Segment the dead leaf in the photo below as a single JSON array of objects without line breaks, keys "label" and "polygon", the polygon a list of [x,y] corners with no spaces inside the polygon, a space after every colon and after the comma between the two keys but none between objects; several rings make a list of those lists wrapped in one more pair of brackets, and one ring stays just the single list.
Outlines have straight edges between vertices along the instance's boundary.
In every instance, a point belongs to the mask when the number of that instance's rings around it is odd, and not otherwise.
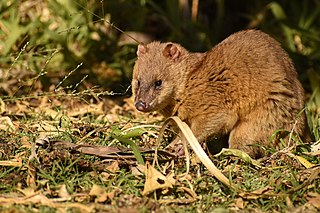
[{"label": "dead leaf", "polygon": [[195,166],[201,163],[201,161],[197,156],[197,155],[192,154],[190,158],[191,166]]},{"label": "dead leaf", "polygon": [[21,115],[30,114],[30,112],[29,103],[24,101],[18,101],[17,100],[16,105],[14,108],[15,114]]},{"label": "dead leaf", "polygon": [[95,196],[96,198],[95,197],[95,202],[105,202],[108,198],[108,196],[105,188],[103,188],[97,185],[93,185],[93,186],[90,191],[89,195],[91,196]]},{"label": "dead leaf", "polygon": [[0,114],[3,114],[6,110],[6,106],[3,100],[0,98]]},{"label": "dead leaf", "polygon": [[38,123],[31,126],[33,128],[37,128],[37,131],[40,132],[39,138],[43,138],[47,136],[56,136],[60,134],[58,129],[57,126],[53,126],[51,123],[53,122],[42,121],[41,123]]},{"label": "dead leaf", "polygon": [[320,155],[320,151],[317,151],[313,152],[309,152],[305,154],[307,154],[312,156],[316,156]]},{"label": "dead leaf", "polygon": [[103,106],[103,102],[99,102],[98,104],[82,105],[78,106],[78,108],[74,108],[72,111],[68,111],[67,114],[67,116],[71,117],[75,117],[87,114],[91,114],[98,115],[104,114]]},{"label": "dead leaf", "polygon": [[4,161],[0,161],[0,166],[6,166],[17,167],[21,167],[22,165],[22,160],[20,159],[11,159],[13,160]]},{"label": "dead leaf", "polygon": [[118,161],[113,161],[109,166],[108,165],[106,169],[109,171],[114,173],[119,171],[120,167],[119,169],[119,165]]},{"label": "dead leaf", "polygon": [[315,143],[311,145],[311,152],[315,152],[319,153],[320,151],[320,141],[319,141],[315,142]]},{"label": "dead leaf", "polygon": [[122,192],[122,190],[118,188],[117,188],[112,191],[108,193],[107,192],[107,196],[110,200],[115,199],[113,198]]},{"label": "dead leaf", "polygon": [[31,155],[29,157],[29,161],[33,160],[34,159],[39,163],[40,163],[36,150],[36,144],[32,144],[31,149]]},{"label": "dead leaf", "polygon": [[308,199],[308,203],[317,208],[320,209],[320,194],[316,193],[309,193],[307,194],[311,197],[306,198]]},{"label": "dead leaf", "polygon": [[30,188],[22,189],[17,188],[18,190],[24,194],[24,196],[18,197],[19,196],[13,197],[1,197],[0,195],[0,203],[2,206],[9,205],[19,204],[26,205],[35,204],[44,206],[48,206],[54,208],[63,209],[61,210],[68,208],[75,208],[79,209],[80,212],[93,212],[94,208],[94,205],[90,205],[86,204],[86,205],[78,203],[60,203],[54,202],[54,199],[50,199],[48,198],[40,192],[37,192]]},{"label": "dead leaf", "polygon": [[76,150],[80,152],[85,154],[94,155],[102,157],[106,157],[110,155],[110,154],[114,154],[126,149],[124,149],[116,147],[97,146],[93,145],[87,145],[81,144],[83,145],[79,145],[75,147],[74,146],[74,150]]},{"label": "dead leaf", "polygon": [[144,196],[151,193],[158,189],[164,189],[171,188],[174,186],[168,181],[167,177],[162,174],[153,167],[151,166],[149,162],[147,162],[146,165],[147,168],[146,173],[146,180],[142,194]]},{"label": "dead leaf", "polygon": [[118,171],[119,171],[120,167],[119,169],[119,165],[118,161],[113,161],[112,163],[105,168],[105,170],[109,171],[107,172],[101,172],[101,180],[103,181],[107,181],[112,174],[110,172],[114,173]]},{"label": "dead leaf", "polygon": [[27,136],[22,136],[20,139],[21,144],[22,142],[22,147],[24,147],[28,149],[31,149],[32,146],[30,142],[32,140]]},{"label": "dead leaf", "polygon": [[[63,201],[71,200],[71,195],[69,193],[65,184],[61,185],[61,186],[58,192],[59,197],[63,199]],[[62,201],[61,199],[60,201]]]},{"label": "dead leaf", "polygon": [[107,201],[108,199],[112,200],[114,197],[120,193],[121,193],[121,190],[117,188],[116,187],[113,191],[109,192],[108,193],[106,189],[101,187],[97,185],[93,185],[93,186],[90,191],[89,195],[91,196],[95,196],[95,202],[101,203]]},{"label": "dead leaf", "polygon": [[146,171],[145,165],[138,164],[137,166],[133,167],[131,167],[131,171],[133,175],[137,177],[137,176],[141,176],[145,174],[145,169]]},{"label": "dead leaf", "polygon": [[56,111],[52,109],[48,108],[46,108],[44,112],[44,114],[52,119],[57,120],[58,120],[64,115],[60,112],[62,111]]},{"label": "dead leaf", "polygon": [[286,204],[289,209],[293,209],[294,207],[294,206],[289,196],[286,196],[285,198]]},{"label": "dead leaf", "polygon": [[225,166],[222,172],[224,173],[228,173],[232,171],[232,172],[236,173],[240,170],[242,166],[237,164],[238,165],[232,165],[234,164]]},{"label": "dead leaf", "polygon": [[13,132],[15,131],[15,127],[12,122],[10,118],[7,116],[3,116],[5,117],[0,117],[0,130],[9,131],[9,132]]},{"label": "dead leaf", "polygon": [[236,198],[235,201],[235,206],[239,208],[239,209],[243,209],[244,207],[244,202],[242,198]]},{"label": "dead leaf", "polygon": [[29,162],[27,166],[28,170],[28,173],[26,182],[28,186],[34,189],[36,189],[37,188],[36,183],[36,170],[32,163]]},{"label": "dead leaf", "polygon": [[263,197],[277,196],[277,194],[273,193],[272,192],[272,187],[270,186],[266,186],[266,187],[250,192],[243,192],[239,193],[239,197],[240,195],[242,198],[255,200],[256,199]]},{"label": "dead leaf", "polygon": [[[177,180],[173,177],[175,177],[175,174],[174,173],[170,173],[166,176],[167,178],[167,179],[172,185],[176,185]],[[189,176],[188,174],[187,177]]]},{"label": "dead leaf", "polygon": [[19,187],[17,189],[27,197],[30,197],[36,195],[34,194],[39,194],[35,192],[35,189],[29,187],[27,188],[23,188],[23,189]]},{"label": "dead leaf", "polygon": [[[76,144],[64,141],[50,141],[51,146],[58,149],[72,149],[72,151],[80,152],[81,153],[90,155],[94,155],[100,157],[107,158],[128,159],[135,159],[135,157],[131,149],[121,147],[107,146],[96,145],[88,144]],[[156,152],[153,149],[149,148],[139,148],[140,153],[152,153]],[[163,151],[158,150],[158,154],[163,154],[163,155],[171,157],[170,153]]]},{"label": "dead leaf", "polygon": [[194,190],[186,187],[180,186],[178,189],[178,191],[182,191],[185,192],[185,196],[186,195],[188,194],[191,198],[195,200],[197,199],[197,194],[193,191]]},{"label": "dead leaf", "polygon": [[306,159],[300,156],[296,156],[298,155],[295,156],[298,161],[305,167],[308,169],[312,167],[316,166],[316,164],[311,163]]},{"label": "dead leaf", "polygon": [[181,187],[178,187],[177,191],[180,191],[184,193],[184,198],[175,199],[167,198],[159,200],[160,203],[163,204],[168,204],[172,203],[179,204],[188,204],[192,203],[196,201],[198,196],[197,195],[192,189],[183,186],[179,186]]}]

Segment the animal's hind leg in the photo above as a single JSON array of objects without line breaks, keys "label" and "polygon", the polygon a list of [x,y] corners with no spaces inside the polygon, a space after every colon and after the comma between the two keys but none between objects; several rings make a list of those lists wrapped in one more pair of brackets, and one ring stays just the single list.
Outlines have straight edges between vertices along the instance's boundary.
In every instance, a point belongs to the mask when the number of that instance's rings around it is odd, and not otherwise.
[{"label": "animal's hind leg", "polygon": [[[252,111],[244,117],[242,117],[234,127],[230,133],[229,142],[229,147],[234,149],[238,149],[243,151],[250,155],[251,157],[256,158],[262,157],[265,153],[261,146],[270,146],[272,133],[276,130],[284,127],[281,121],[282,119],[277,117],[276,114],[279,114],[274,107],[272,111],[267,110],[263,110],[263,108],[258,108],[254,111]],[[264,107],[268,107],[265,104]]]},{"label": "animal's hind leg", "polygon": [[[286,129],[284,130],[291,131],[294,126],[294,116],[288,112],[290,111],[283,108],[271,106],[273,110],[264,110],[260,109],[252,112],[243,119],[240,119],[233,129],[230,134],[229,141],[229,147],[232,148],[243,150],[251,156],[255,158],[262,157],[265,153],[263,149],[260,145],[267,147],[279,148],[279,138],[271,138],[272,134],[277,130]],[[295,127],[296,132],[300,133],[302,124]],[[301,118],[298,123],[303,123],[303,119]],[[288,137],[285,138],[288,140]]]},{"label": "animal's hind leg", "polygon": [[246,121],[241,121],[243,122],[239,122],[231,132],[229,136],[229,148],[242,150],[243,151],[250,155],[251,157],[256,158],[262,157],[264,155],[264,151],[260,147],[255,145],[267,144],[266,143],[268,139],[268,135],[264,129],[261,123],[259,124],[254,123]]}]

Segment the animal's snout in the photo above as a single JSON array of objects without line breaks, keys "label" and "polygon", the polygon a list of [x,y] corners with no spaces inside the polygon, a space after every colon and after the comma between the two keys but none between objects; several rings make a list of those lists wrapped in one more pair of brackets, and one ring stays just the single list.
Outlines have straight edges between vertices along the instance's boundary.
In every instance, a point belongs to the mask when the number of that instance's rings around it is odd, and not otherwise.
[{"label": "animal's snout", "polygon": [[142,101],[143,100],[139,100],[135,103],[135,107],[140,111],[144,112],[148,111],[148,104],[147,103]]}]

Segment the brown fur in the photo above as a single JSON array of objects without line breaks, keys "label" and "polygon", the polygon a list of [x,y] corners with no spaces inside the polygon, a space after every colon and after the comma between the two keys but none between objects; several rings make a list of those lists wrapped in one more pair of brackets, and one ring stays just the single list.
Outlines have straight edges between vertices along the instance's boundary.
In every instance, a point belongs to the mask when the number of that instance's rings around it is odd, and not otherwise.
[{"label": "brown fur", "polygon": [[[259,157],[263,155],[263,151],[259,148],[247,145],[257,144],[271,146],[277,145],[269,142],[270,137],[275,130],[282,129],[290,131],[294,128],[295,132],[300,135],[304,134],[306,122],[304,113],[298,115],[304,107],[304,93],[293,64],[287,54],[276,41],[263,32],[255,30],[246,30],[231,35],[208,52],[202,53],[190,53],[178,44],[154,42],[144,46],[139,45],[137,53],[138,57],[134,68],[132,85],[137,108],[142,111],[159,111],[166,117],[176,115],[188,124],[197,138],[201,142],[213,137],[219,138],[229,134],[228,144],[230,148],[234,148],[242,150],[254,157]],[[155,81],[161,81],[161,86],[155,86]]]}]

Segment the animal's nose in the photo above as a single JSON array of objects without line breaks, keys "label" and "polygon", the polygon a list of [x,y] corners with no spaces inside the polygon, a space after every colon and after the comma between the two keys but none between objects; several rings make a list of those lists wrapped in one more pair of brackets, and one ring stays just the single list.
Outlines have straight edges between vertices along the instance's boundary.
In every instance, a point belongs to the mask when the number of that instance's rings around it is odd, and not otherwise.
[{"label": "animal's nose", "polygon": [[140,100],[135,103],[135,107],[140,111],[147,111],[147,104],[144,102]]}]

